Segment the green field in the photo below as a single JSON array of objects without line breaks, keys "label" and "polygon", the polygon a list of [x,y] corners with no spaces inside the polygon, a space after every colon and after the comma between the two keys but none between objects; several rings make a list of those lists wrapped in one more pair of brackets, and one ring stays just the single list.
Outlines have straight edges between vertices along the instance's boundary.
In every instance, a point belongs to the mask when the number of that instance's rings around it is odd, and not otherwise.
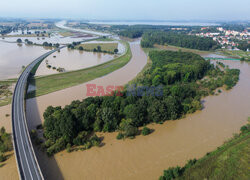
[{"label": "green field", "polygon": [[161,45],[155,45],[155,48],[163,50],[178,51],[180,50],[184,52],[190,52],[201,55],[201,56],[204,55],[208,54],[215,53],[215,51],[203,51],[195,49],[192,49],[180,47],[169,45],[165,46]]},{"label": "green field", "polygon": [[132,56],[130,48],[128,43],[127,42],[123,42],[126,46],[127,49],[125,54],[115,59],[103,64],[93,67],[76,71],[69,72],[51,75],[43,77],[38,77],[30,79],[30,83],[36,86],[37,90],[29,93],[28,92],[27,97],[30,98],[40,96],[70,87],[92,80],[110,73],[122,67],[128,63]]},{"label": "green field", "polygon": [[102,51],[104,51],[113,52],[115,48],[116,50],[118,47],[118,43],[85,43],[87,44],[82,44],[77,46],[76,48],[78,49],[80,46],[84,48],[86,50],[93,51],[95,47],[97,50],[97,46],[100,46]]},{"label": "green field", "polygon": [[235,51],[222,49],[223,50],[220,50],[218,51],[224,55],[229,56],[233,58],[240,58],[238,59],[242,58],[245,58],[245,60],[249,59],[250,61],[250,52],[248,52],[240,50]]},{"label": "green field", "polygon": [[184,52],[190,52],[201,55],[214,54],[218,54],[222,55],[236,59],[245,58],[245,60],[250,59],[250,52],[248,52],[240,50],[235,51],[224,49],[219,49],[215,51],[202,51],[194,49],[185,48],[174,46],[169,45],[167,46],[159,45],[155,45],[154,48],[145,48],[146,53],[147,52],[151,50],[167,50],[176,51],[180,50]]},{"label": "green field", "polygon": [[60,35],[66,37],[73,36],[74,34],[72,32],[68,31],[63,31],[59,32]]},{"label": "green field", "polygon": [[173,174],[166,171],[164,173],[165,178],[161,176],[160,180],[168,180],[166,177],[175,176],[175,179],[196,180],[210,179],[217,180],[227,180],[231,179],[240,180],[246,180],[250,179],[250,136],[250,126],[249,124],[245,126],[245,130],[239,134],[234,136],[235,137],[228,141],[223,145],[219,147],[214,151],[210,153],[207,153],[207,155],[195,162],[193,166],[192,163],[187,164],[184,168],[176,168],[172,171]]},{"label": "green field", "polygon": [[10,87],[17,81],[15,80],[7,80],[5,81],[0,81],[0,106],[2,106],[10,104],[12,99],[12,93],[10,89]]}]

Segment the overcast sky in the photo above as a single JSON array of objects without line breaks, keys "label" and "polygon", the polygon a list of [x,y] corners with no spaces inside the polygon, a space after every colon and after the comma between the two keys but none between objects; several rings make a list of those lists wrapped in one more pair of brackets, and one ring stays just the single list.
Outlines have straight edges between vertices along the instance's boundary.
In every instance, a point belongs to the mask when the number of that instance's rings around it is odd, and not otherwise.
[{"label": "overcast sky", "polygon": [[39,18],[37,17],[46,18],[79,18],[90,19],[127,20],[189,20],[193,19],[214,20],[250,20],[250,0],[9,0],[1,0],[0,7],[0,17],[24,17]]}]

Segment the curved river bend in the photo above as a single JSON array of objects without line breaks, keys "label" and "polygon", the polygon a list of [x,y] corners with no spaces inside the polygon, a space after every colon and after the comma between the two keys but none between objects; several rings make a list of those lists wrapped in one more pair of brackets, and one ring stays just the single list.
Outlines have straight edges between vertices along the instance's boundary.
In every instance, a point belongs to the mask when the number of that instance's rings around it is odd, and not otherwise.
[{"label": "curved river bend", "polygon": [[[95,147],[89,150],[70,153],[62,152],[55,155],[55,159],[44,159],[41,155],[41,163],[44,174],[50,179],[56,178],[53,169],[60,169],[61,175],[66,179],[115,179],[157,179],[162,173],[162,171],[170,166],[184,165],[186,161],[192,158],[198,158],[213,150],[238,131],[241,126],[245,124],[250,113],[249,109],[250,105],[250,64],[245,62],[235,61],[223,61],[232,68],[239,68],[241,71],[239,83],[230,91],[224,91],[218,96],[209,96],[204,99],[204,104],[205,108],[201,111],[189,115],[185,118],[180,120],[166,122],[162,125],[153,124],[148,127],[155,129],[155,132],[148,136],[138,136],[134,140],[116,141],[116,133],[102,133],[98,135],[104,136],[104,146],[100,148]],[[84,84],[33,99],[27,101],[28,117],[30,119],[31,127],[35,127],[39,120],[38,114],[41,116],[45,109],[49,105],[64,105],[68,104],[75,99],[82,99],[85,95]],[[107,85],[111,84],[118,85],[124,84],[135,76],[142,68],[145,64],[147,57],[140,48],[139,44],[131,44],[133,58],[130,63],[118,70],[108,75],[89,82],[103,85]],[[36,112],[36,105],[38,105],[38,112]]]}]

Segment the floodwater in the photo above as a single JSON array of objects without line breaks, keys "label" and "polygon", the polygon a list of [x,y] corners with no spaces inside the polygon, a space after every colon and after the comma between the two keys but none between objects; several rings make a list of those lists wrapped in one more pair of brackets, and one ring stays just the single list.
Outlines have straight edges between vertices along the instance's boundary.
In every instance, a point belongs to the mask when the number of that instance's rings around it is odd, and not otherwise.
[{"label": "floodwater", "polygon": [[111,34],[101,32],[91,31],[93,30],[78,29],[70,27],[64,26],[66,25],[66,21],[61,21],[54,24],[59,28],[66,29],[72,31],[76,31],[85,33],[90,34],[96,35],[99,36],[108,36]]},{"label": "floodwater", "polygon": [[0,41],[0,80],[12,78],[17,78],[20,74],[22,70],[22,66],[26,66],[33,61],[38,57],[47,52],[49,51],[43,48],[44,47],[25,45],[26,44],[19,45],[15,43],[8,43]]},{"label": "floodwater", "polygon": [[96,37],[92,36],[88,36],[79,38],[77,37],[64,37],[56,33],[54,33],[50,36],[52,37],[6,37],[1,41],[10,42],[16,42],[18,38],[19,39],[20,39],[24,42],[26,38],[34,43],[41,45],[45,42],[51,43],[53,44],[57,43],[62,44],[68,44],[74,42],[82,41],[92,39]]},{"label": "floodwater", "polygon": [[[239,83],[230,91],[224,91],[218,96],[209,96],[204,99],[204,109],[193,114],[188,115],[184,118],[179,120],[165,122],[163,125],[155,124],[148,125],[155,130],[150,136],[139,136],[132,140],[119,141],[115,138],[118,133],[104,133],[98,134],[104,137],[104,146],[99,148],[95,147],[88,150],[69,153],[63,152],[56,154],[54,158],[49,159],[39,155],[39,160],[41,167],[46,179],[61,179],[62,177],[66,179],[120,179],[157,179],[163,172],[163,170],[171,166],[184,165],[186,161],[192,158],[198,158],[215,149],[235,133],[239,132],[240,127],[247,123],[247,117],[250,116],[250,96],[249,92],[250,88],[250,64],[245,62],[235,61],[223,61],[232,68],[239,68],[241,71]],[[27,100],[27,115],[29,127],[34,128],[43,121],[42,115],[47,106],[64,106],[74,100],[86,98],[86,84],[93,83],[100,85],[122,85],[133,79],[146,63],[147,57],[141,49],[138,43],[131,43],[133,58],[127,65],[120,69],[101,78],[96,79],[87,83],[69,88],[36,98]],[[60,173],[59,178],[53,171],[58,172],[58,168]]]},{"label": "floodwater", "polygon": [[72,50],[67,48],[64,48],[59,51],[61,52],[56,52],[51,55],[44,60],[40,65],[38,69],[37,68],[36,76],[39,76],[53,74],[60,73],[56,70],[51,69],[53,68],[47,68],[47,63],[53,67],[60,68],[64,68],[65,72],[70,71],[82,69],[98,65],[109,61],[115,58],[117,56],[115,55],[100,53],[89,52],[76,50]]},{"label": "floodwater", "polygon": [[[88,150],[69,153],[63,152],[57,154],[52,158],[47,158],[40,152],[38,158],[43,172],[46,179],[116,179],[143,179],[147,180],[156,179],[163,173],[163,170],[171,166],[184,165],[187,160],[194,158],[198,158],[215,149],[235,133],[239,132],[240,127],[247,123],[247,118],[250,114],[249,108],[250,106],[250,64],[246,62],[234,61],[222,61],[231,68],[238,68],[241,70],[240,79],[237,85],[231,91],[223,91],[219,96],[209,96],[204,99],[204,109],[193,114],[187,115],[186,118],[174,121],[168,121],[161,125],[157,124],[152,124],[148,126],[156,131],[147,136],[139,136],[132,140],[128,139],[124,141],[120,141],[116,140],[117,133],[101,133],[99,135],[104,137],[104,146],[99,148],[95,147]],[[125,84],[136,76],[146,64],[147,57],[140,47],[138,43],[131,43],[131,48],[133,57],[127,65],[120,69],[103,77],[94,80],[87,83],[62,90],[53,93],[28,100],[26,104],[28,122],[30,130],[42,122],[42,115],[47,106],[64,106],[68,104],[73,100],[86,98],[86,84],[93,83],[100,85],[121,85]],[[3,123],[10,124],[10,118],[6,118],[3,113],[10,112],[10,106],[0,107],[1,120],[0,118],[0,126]],[[9,172],[6,164],[0,171],[5,174],[5,170]],[[16,169],[13,167],[11,172],[16,173]]]}]

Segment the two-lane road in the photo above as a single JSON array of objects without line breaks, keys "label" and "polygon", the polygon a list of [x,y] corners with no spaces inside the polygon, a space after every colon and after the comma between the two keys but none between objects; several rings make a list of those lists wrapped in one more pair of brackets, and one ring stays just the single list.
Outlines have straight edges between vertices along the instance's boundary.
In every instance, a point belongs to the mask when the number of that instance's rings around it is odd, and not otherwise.
[{"label": "two-lane road", "polygon": [[[18,80],[14,91],[12,103],[12,127],[13,135],[14,147],[20,179],[25,180],[42,180],[44,179],[35,155],[31,141],[27,124],[25,112],[25,99],[24,101],[25,96],[28,77],[31,71],[37,63],[41,61],[51,54],[58,50],[56,49],[46,53],[38,58],[34,61],[23,71]],[[60,49],[66,46],[59,48]]]}]

